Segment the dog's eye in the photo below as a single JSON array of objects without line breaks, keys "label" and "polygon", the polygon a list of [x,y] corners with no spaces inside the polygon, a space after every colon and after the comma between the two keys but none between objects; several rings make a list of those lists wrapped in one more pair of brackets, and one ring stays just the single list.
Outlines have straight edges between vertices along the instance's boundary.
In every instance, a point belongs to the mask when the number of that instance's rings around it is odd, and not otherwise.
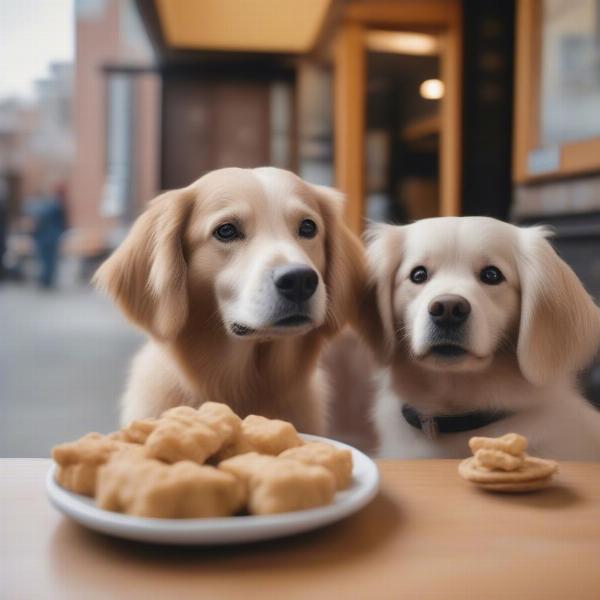
[{"label": "dog's eye", "polygon": [[496,285],[504,281],[504,277],[501,271],[497,267],[493,266],[487,266],[481,270],[480,275],[480,280],[484,283],[488,285]]},{"label": "dog's eye", "polygon": [[312,238],[316,235],[317,231],[317,225],[313,220],[309,219],[305,219],[301,221],[299,226],[298,233],[301,237],[308,238]]},{"label": "dog's eye", "polygon": [[216,228],[213,233],[213,236],[220,241],[225,242],[230,242],[234,240],[242,237],[242,235],[238,228],[232,223],[225,223]]},{"label": "dog's eye", "polygon": [[413,283],[417,284],[421,284],[428,280],[428,273],[426,268],[422,266],[417,266],[411,271],[410,275],[410,279]]}]

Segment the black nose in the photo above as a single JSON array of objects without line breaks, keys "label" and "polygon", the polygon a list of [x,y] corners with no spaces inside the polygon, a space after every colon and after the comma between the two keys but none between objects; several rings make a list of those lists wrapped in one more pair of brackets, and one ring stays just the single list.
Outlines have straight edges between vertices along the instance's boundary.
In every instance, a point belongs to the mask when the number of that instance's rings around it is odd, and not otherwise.
[{"label": "black nose", "polygon": [[318,284],[318,276],[316,271],[304,265],[298,264],[288,264],[274,269],[273,276],[274,283],[280,295],[289,300],[298,303],[308,300],[314,293]]},{"label": "black nose", "polygon": [[467,319],[471,311],[471,305],[464,297],[457,295],[447,294],[436,297],[432,300],[428,308],[431,319],[436,325],[443,326],[452,326],[461,324]]}]

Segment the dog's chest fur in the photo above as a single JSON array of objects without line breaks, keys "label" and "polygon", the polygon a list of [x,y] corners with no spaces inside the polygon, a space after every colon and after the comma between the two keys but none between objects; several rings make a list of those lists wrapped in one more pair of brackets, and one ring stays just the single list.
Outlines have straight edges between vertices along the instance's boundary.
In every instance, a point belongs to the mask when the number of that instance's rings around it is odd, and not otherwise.
[{"label": "dog's chest fur", "polygon": [[[273,418],[289,419],[305,430],[321,430],[321,425],[315,426],[313,421],[321,420],[321,416],[313,414],[315,410],[310,399],[314,395],[317,375],[315,370],[320,348],[323,342],[321,336],[308,334],[300,339],[280,339],[260,342],[231,340],[224,336],[201,345],[194,339],[188,345],[183,339],[174,353],[179,368],[184,372],[196,399],[196,404],[209,400],[227,403],[242,417],[252,414],[259,414]],[[323,401],[321,393],[314,403]],[[300,407],[306,410],[306,416],[301,413]]]}]

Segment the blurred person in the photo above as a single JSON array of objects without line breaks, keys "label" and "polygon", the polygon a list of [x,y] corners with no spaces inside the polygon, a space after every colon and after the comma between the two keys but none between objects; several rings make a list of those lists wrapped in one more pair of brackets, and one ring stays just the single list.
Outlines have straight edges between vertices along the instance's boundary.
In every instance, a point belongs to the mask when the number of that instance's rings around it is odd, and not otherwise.
[{"label": "blurred person", "polygon": [[56,271],[59,255],[60,241],[67,224],[65,200],[66,196],[65,185],[60,184],[51,195],[39,194],[27,201],[27,213],[33,219],[32,237],[35,245],[39,268],[38,281],[41,288],[48,289],[54,288],[55,283]]},{"label": "blurred person", "polygon": [[0,176],[0,281],[4,279],[6,275],[5,255],[7,247],[7,243],[9,212],[9,188],[5,179]]}]

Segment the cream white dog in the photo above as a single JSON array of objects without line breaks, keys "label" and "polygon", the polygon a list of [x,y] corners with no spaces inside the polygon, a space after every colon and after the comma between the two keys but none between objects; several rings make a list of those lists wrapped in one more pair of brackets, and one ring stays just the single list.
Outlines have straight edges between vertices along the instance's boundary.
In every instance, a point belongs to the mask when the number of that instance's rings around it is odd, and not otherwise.
[{"label": "cream white dog", "polygon": [[528,437],[532,454],[561,459],[600,460],[600,414],[577,392],[576,377],[579,371],[591,362],[600,342],[600,312],[571,269],[560,259],[547,241],[548,231],[541,227],[519,228],[487,217],[448,218],[427,219],[408,226],[375,226],[368,234],[368,259],[375,288],[382,335],[366,332],[380,355],[389,366],[375,409],[375,422],[380,438],[380,455],[408,458],[461,457],[469,454],[467,442],[472,435],[496,436],[515,431]]},{"label": "cream white dog", "polygon": [[125,241],[98,270],[94,281],[112,297],[131,321],[148,333],[150,339],[135,358],[123,400],[121,422],[158,415],[169,407],[185,404],[196,406],[207,400],[228,403],[242,416],[253,413],[290,420],[304,432],[325,433],[327,400],[318,360],[323,343],[358,312],[354,301],[364,287],[366,277],[362,245],[343,222],[343,196],[333,189],[311,185],[289,172],[273,168],[245,169],[229,168],[211,172],[185,188],[168,192],[154,199],[134,225]]}]

